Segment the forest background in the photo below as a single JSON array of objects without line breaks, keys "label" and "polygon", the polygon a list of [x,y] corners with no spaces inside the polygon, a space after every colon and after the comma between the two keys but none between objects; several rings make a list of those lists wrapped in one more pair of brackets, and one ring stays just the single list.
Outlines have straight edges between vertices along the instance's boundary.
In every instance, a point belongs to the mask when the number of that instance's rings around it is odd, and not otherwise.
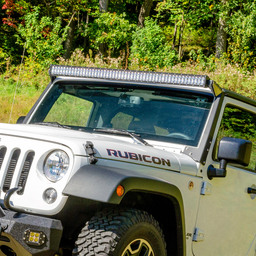
[{"label": "forest background", "polygon": [[27,113],[40,94],[49,82],[48,71],[50,64],[72,65],[158,71],[180,73],[207,74],[223,87],[255,99],[256,85],[256,0],[164,0],[160,1],[154,0],[48,0],[39,1],[33,0],[1,0],[0,29],[0,122],[6,122],[15,123],[18,117]]}]

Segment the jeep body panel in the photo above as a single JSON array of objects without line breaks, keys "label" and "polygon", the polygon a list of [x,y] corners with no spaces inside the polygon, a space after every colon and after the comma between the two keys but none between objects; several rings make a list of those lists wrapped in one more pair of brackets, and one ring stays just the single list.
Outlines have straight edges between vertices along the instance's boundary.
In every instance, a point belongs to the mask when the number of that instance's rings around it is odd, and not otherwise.
[{"label": "jeep body panel", "polygon": [[[181,147],[170,148],[166,150],[151,148],[151,157],[147,152],[148,147],[143,145],[136,144],[132,139],[106,135],[97,135],[97,137],[83,132],[76,132],[67,130],[63,130],[59,128],[37,127],[33,125],[13,125],[1,124],[1,145],[8,145],[9,149],[18,148],[22,148],[22,155],[26,155],[28,151],[34,150],[36,152],[32,167],[34,170],[27,181],[30,185],[28,190],[22,195],[22,201],[19,194],[14,194],[11,199],[15,208],[28,213],[33,213],[47,215],[54,215],[61,211],[65,206],[68,196],[74,196],[112,204],[117,204],[121,202],[122,198],[118,198],[115,193],[116,187],[120,184],[125,187],[126,192],[135,191],[139,191],[157,194],[177,200],[180,206],[180,212],[183,221],[182,226],[184,241],[184,248],[187,248],[186,255],[189,255],[192,236],[201,186],[201,178],[196,178],[198,164],[188,156],[180,153]],[[54,185],[44,177],[42,169],[43,160],[47,154],[56,149],[61,149],[69,153],[70,157],[74,163],[70,174]],[[58,200],[53,204],[48,205],[37,198],[42,198],[43,192],[49,187],[54,187],[57,191],[59,195]],[[84,145],[88,140],[93,141],[96,153],[95,156],[98,160],[97,165],[88,165],[88,156],[85,150]],[[16,173],[12,181],[11,187],[15,187],[17,183],[18,173]],[[123,158],[127,152],[133,152],[132,159]],[[10,130],[15,131],[16,135],[8,136]],[[7,162],[4,161],[2,167],[6,169]],[[20,161],[17,168],[21,168],[23,161]],[[193,181],[193,188],[191,191],[189,185]],[[5,194],[1,192],[1,199],[3,200]],[[109,145],[102,147],[103,140],[105,145]],[[125,142],[125,147],[120,146]],[[81,143],[81,135],[84,139]],[[180,174],[184,177],[180,180]],[[182,209],[186,207],[186,212]],[[133,159],[136,153],[136,159]],[[107,150],[111,147],[111,151]],[[21,159],[25,159],[21,155]],[[100,189],[97,188],[97,183]],[[185,240],[185,237],[190,238]]]},{"label": "jeep body panel", "polygon": [[[211,165],[218,167],[219,163],[213,159],[214,151],[214,146],[216,142],[218,129],[220,125],[224,110],[226,106],[236,106],[242,109],[246,109],[252,113],[256,113],[255,103],[242,97],[229,92],[227,94],[234,97],[224,97],[222,106],[220,110],[219,117],[215,131],[214,131],[212,144],[209,149],[209,153],[206,162],[205,166],[202,166],[202,174],[208,188],[208,192],[201,196],[196,226],[199,230],[200,236],[197,241],[193,242],[193,251],[195,255],[254,255],[256,243],[256,230],[255,213],[256,209],[255,198],[255,194],[248,194],[248,188],[255,187],[256,181],[256,173],[249,170],[241,166],[236,166],[228,165],[227,170],[227,174],[225,178],[215,179],[209,180],[207,176],[207,168]],[[226,242],[223,242],[223,236]],[[230,244],[235,245],[230,247]]]},{"label": "jeep body panel", "polygon": [[[31,168],[37,171],[30,174],[31,181],[33,180],[34,187],[31,187],[31,191],[25,191],[22,202],[26,205],[30,201],[31,208],[27,207],[25,211],[36,212],[55,214],[60,211],[66,200],[65,195],[61,201],[57,201],[52,205],[42,205],[40,208],[40,202],[38,199],[46,188],[52,186],[57,189],[58,194],[61,195],[65,185],[74,174],[81,168],[88,165],[88,156],[85,149],[85,145],[88,140],[93,141],[95,150],[95,156],[98,160],[97,165],[109,167],[120,168],[128,175],[132,170],[136,172],[138,177],[143,177],[144,173],[158,177],[158,170],[165,172],[181,172],[188,175],[196,176],[198,168],[196,162],[186,155],[177,152],[163,151],[162,149],[150,148],[150,154],[148,154],[148,147],[134,143],[133,139],[106,135],[95,135],[82,132],[78,132],[56,128],[42,127],[38,127],[34,125],[17,125],[1,124],[1,132],[0,136],[2,145],[9,145],[7,152],[1,167],[5,171],[1,173],[1,179],[3,180],[6,174],[8,163],[8,156],[12,153],[14,149],[22,148],[20,159],[17,165],[17,169],[21,169],[25,156],[32,151],[36,153]],[[60,149],[68,153],[72,166],[65,177],[60,182],[53,184],[43,176],[43,166],[45,157],[51,152],[58,149]],[[19,172],[15,172],[9,188],[17,186],[17,181],[19,177]],[[16,193],[12,198],[14,204],[21,207],[19,200],[20,196]],[[10,130],[15,131],[16,135],[9,136]],[[31,204],[33,193],[35,205]],[[39,182],[41,184],[40,189],[36,186]],[[99,197],[93,199],[101,201]],[[4,193],[1,194],[3,199]],[[125,146],[121,145],[125,142]],[[26,194],[28,199],[26,200]]]}]

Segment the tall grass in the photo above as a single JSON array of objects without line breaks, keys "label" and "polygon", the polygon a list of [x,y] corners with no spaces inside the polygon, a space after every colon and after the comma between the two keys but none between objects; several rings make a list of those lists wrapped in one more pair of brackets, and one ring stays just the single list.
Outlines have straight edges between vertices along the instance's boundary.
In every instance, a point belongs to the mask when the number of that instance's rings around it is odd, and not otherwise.
[{"label": "tall grass", "polygon": [[[8,69],[5,73],[0,75],[0,122],[6,122],[15,123],[18,117],[21,116],[26,115],[44,89],[50,81],[47,69],[43,69],[40,65],[33,63],[29,63],[22,66],[20,73],[19,72],[20,67],[14,66]],[[156,71],[191,74],[200,74],[207,75],[214,80],[223,88],[234,91],[251,98],[256,99],[256,76],[252,74],[246,74],[240,71],[237,67],[220,62],[214,64],[214,68],[205,66],[200,63],[185,62],[169,68]],[[58,60],[59,64],[66,65],[72,65],[92,67],[114,68],[121,69],[123,66],[123,61],[120,57],[115,59],[111,58],[102,59],[98,57],[94,58],[87,56],[85,57],[81,50],[76,50],[68,61],[62,59]],[[130,69],[139,70],[143,70],[143,67],[139,66],[137,62],[131,61],[129,67]],[[12,105],[13,105],[12,115],[10,116]]]},{"label": "tall grass", "polygon": [[16,80],[10,77],[6,77],[2,74],[0,77],[0,123],[16,123],[18,117],[26,115],[37,99],[41,93],[43,88],[38,88],[35,84],[33,87],[33,80],[30,81],[31,85],[24,86]]}]

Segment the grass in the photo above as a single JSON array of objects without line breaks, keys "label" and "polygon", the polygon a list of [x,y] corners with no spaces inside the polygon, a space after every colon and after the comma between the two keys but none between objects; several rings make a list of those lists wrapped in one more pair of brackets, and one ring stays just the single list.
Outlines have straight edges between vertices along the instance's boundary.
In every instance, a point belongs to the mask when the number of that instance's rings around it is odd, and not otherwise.
[{"label": "grass", "polygon": [[35,97],[29,97],[25,95],[17,95],[14,102],[12,114],[11,114],[13,98],[12,96],[0,96],[1,113],[0,114],[0,123],[16,123],[17,119],[21,116],[23,116],[27,114],[33,105],[40,94],[36,95],[33,96]]},{"label": "grass", "polygon": [[42,88],[39,89],[35,86],[24,86],[13,78],[6,78],[2,75],[0,78],[0,110],[1,108],[0,115],[0,123],[16,123],[18,117],[26,115],[38,98],[42,92]]},{"label": "grass", "polygon": [[[21,67],[13,66],[8,69],[4,74],[0,74],[0,122],[11,123],[15,123],[18,117],[21,116],[26,115],[50,80],[48,74],[48,69],[40,67],[38,64],[33,63],[31,64],[26,64]],[[256,75],[245,74],[236,67],[222,62],[217,63],[215,62],[209,66],[204,63],[191,62],[187,62],[178,64],[173,67],[163,69],[158,71],[177,73],[194,74],[208,75],[212,79],[216,81],[222,88],[228,89],[234,91],[251,98],[256,99]],[[84,56],[81,51],[76,50],[70,59],[66,61],[60,58],[59,63],[63,65],[74,65],[92,67],[116,68],[121,69],[123,64],[121,59],[108,58],[103,61],[101,58],[97,57],[93,59],[88,56]],[[136,70],[140,69],[144,70],[133,60],[128,68]],[[11,115],[12,104],[13,106],[13,110]]]}]

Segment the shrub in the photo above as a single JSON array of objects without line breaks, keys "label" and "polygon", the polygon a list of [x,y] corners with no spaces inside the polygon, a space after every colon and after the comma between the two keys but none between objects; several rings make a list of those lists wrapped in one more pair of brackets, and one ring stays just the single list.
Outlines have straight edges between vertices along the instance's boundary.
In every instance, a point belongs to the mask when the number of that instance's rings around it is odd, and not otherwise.
[{"label": "shrub", "polygon": [[18,43],[25,46],[28,55],[27,57],[27,61],[34,61],[40,64],[45,67],[49,66],[49,65],[55,61],[57,57],[61,55],[63,51],[63,42],[66,36],[66,27],[64,33],[61,27],[61,19],[57,17],[54,21],[49,17],[44,16],[40,18],[40,7],[35,7],[33,11],[25,15],[25,25],[19,25],[17,39]]},{"label": "shrub", "polygon": [[171,48],[171,46],[166,43],[166,39],[163,31],[159,25],[154,20],[150,19],[145,19],[145,27],[137,29],[136,33],[134,33],[132,39],[133,39],[132,43],[131,52],[131,58],[137,60],[141,66],[145,66],[153,70],[157,68],[161,68],[169,66],[173,66],[178,60],[176,52]]},{"label": "shrub", "polygon": [[245,70],[253,71],[256,67],[256,52],[255,48],[256,40],[256,3],[249,3],[244,5],[244,11],[240,10],[235,13],[231,17],[228,23],[228,29],[227,31],[230,36],[229,43],[229,47],[228,56],[233,62],[237,63]]},{"label": "shrub", "polygon": [[7,61],[8,55],[4,50],[4,49],[0,47],[0,71],[3,71],[5,68]]},{"label": "shrub", "polygon": [[86,31],[86,35],[88,35],[92,44],[90,45],[98,51],[101,45],[105,44],[109,51],[110,55],[121,49],[125,49],[127,42],[131,41],[132,33],[135,29],[136,25],[131,23],[126,19],[126,15],[124,14],[119,15],[115,13],[103,12],[105,13],[98,13],[95,21],[89,25]]},{"label": "shrub", "polygon": [[188,54],[190,59],[189,60],[201,66],[203,70],[213,71],[215,70],[217,66],[216,59],[213,55],[211,55],[208,57],[205,55],[201,49],[197,50],[197,53],[193,48]]}]

